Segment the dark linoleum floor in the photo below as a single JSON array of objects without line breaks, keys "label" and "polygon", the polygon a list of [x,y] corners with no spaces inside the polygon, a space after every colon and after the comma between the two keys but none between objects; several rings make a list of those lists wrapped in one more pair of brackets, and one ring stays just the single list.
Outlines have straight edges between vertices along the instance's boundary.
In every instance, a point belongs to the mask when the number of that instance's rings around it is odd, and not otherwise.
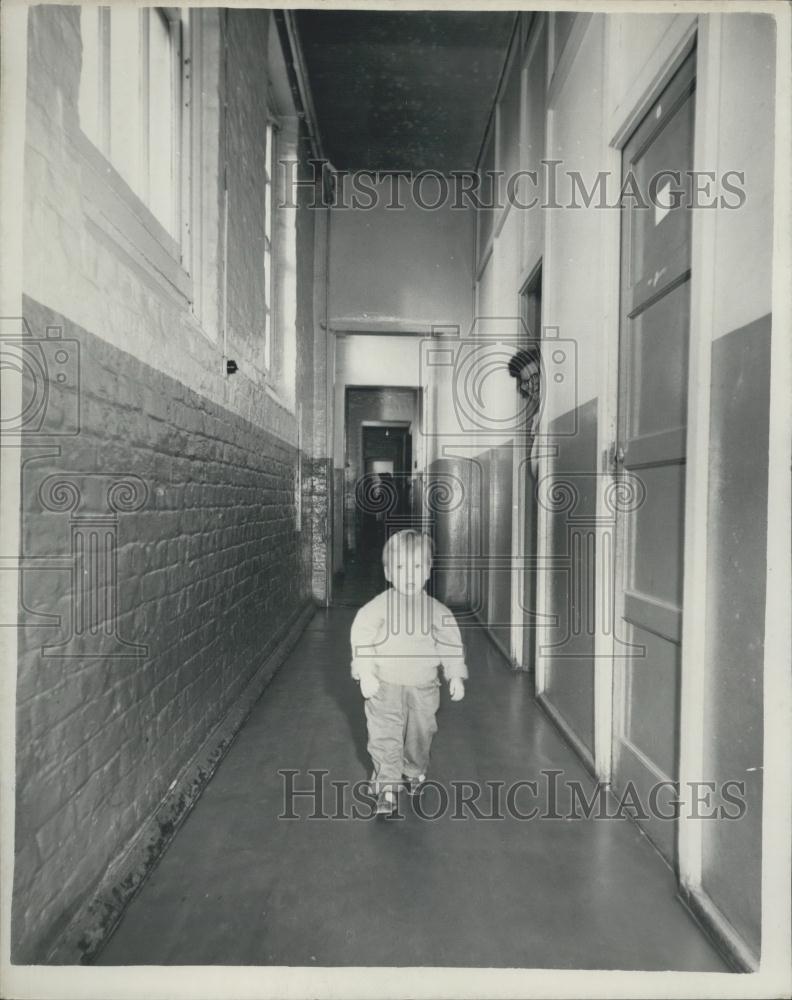
[{"label": "dark linoleum floor", "polygon": [[[340,607],[318,612],[255,708],[205,792],[99,958],[98,964],[199,964],[313,966],[466,966],[728,971],[676,897],[674,877],[633,825],[623,820],[452,819],[451,812],[432,822],[415,815],[404,796],[401,819],[282,820],[282,769],[299,770],[301,787],[309,783],[308,769],[327,769],[327,781],[357,782],[367,777],[364,711],[357,685],[349,677],[349,631],[354,608]],[[483,633],[465,631],[471,677],[464,702],[453,704],[444,690],[430,776],[438,782],[539,780],[541,768],[562,769],[562,778],[592,783],[575,756],[531,699],[528,678],[512,674]],[[437,807],[438,797],[425,800],[428,813]],[[296,811],[307,818],[311,803],[303,803]]]}]

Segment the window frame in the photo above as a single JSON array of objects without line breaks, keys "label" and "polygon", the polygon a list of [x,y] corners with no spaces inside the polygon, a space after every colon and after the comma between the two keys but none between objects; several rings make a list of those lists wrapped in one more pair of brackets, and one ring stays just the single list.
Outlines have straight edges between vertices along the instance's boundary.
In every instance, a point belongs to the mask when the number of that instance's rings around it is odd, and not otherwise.
[{"label": "window frame", "polygon": [[157,6],[140,8],[140,47],[139,56],[140,90],[139,102],[142,111],[140,123],[140,162],[147,165],[145,176],[141,181],[139,196],[158,221],[163,222],[152,207],[151,146],[152,121],[150,95],[150,25],[152,17],[160,17],[167,27],[171,56],[171,124],[170,149],[172,178],[170,227],[164,226],[178,240],[184,225],[184,204],[183,191],[186,180],[182,164],[184,150],[189,148],[189,133],[185,133],[184,120],[188,117],[184,112],[184,95],[188,91],[189,56],[185,54],[185,43],[188,39],[185,23],[190,17],[179,8]]},{"label": "window frame", "polygon": [[[211,141],[220,109],[210,100],[206,104],[203,93],[211,94],[216,85],[222,57],[220,20],[215,12],[198,8],[159,7],[154,10],[168,21],[172,45],[178,43],[177,57],[172,60],[173,217],[172,232],[165,228],[144,198],[146,192],[132,187],[110,159],[110,6],[97,7],[94,65],[96,93],[95,107],[80,94],[79,113],[65,133],[80,162],[84,210],[88,227],[101,242],[130,263],[158,293],[163,293],[177,306],[187,310],[192,325],[212,342],[218,340],[220,317],[216,276],[210,272],[220,213],[208,185],[216,182],[218,143]],[[149,17],[152,8],[139,9],[141,19],[139,65],[143,60],[144,9]],[[83,62],[81,84],[85,70],[85,21],[81,23]],[[138,151],[148,177],[150,168],[144,147]],[[141,87],[137,106],[148,103],[146,89]],[[83,120],[86,109],[92,119]]]},{"label": "window frame", "polygon": [[[189,58],[186,45],[188,13],[178,8],[160,6],[137,8],[137,52],[129,54],[138,76],[134,105],[134,135],[125,152],[132,156],[131,177],[125,174],[129,160],[122,161],[115,151],[113,120],[114,76],[112,39],[113,15],[121,13],[107,4],[83,9],[82,18],[95,18],[95,35],[89,51],[93,78],[88,85],[96,91],[80,98],[80,130],[123,178],[128,186],[169,234],[179,243],[183,243],[183,190],[186,180],[182,166],[183,152],[189,148],[189,133],[184,130],[185,108],[184,95],[189,93]],[[167,28],[170,53],[170,168],[169,217],[164,218],[153,203],[152,162],[150,154],[152,129],[150,39],[151,17],[161,18]],[[86,41],[84,37],[81,88],[84,82]],[[86,109],[91,115],[90,123],[82,120]],[[82,30],[89,26],[84,20]]]},{"label": "window frame", "polygon": [[276,117],[269,111],[266,129],[264,179],[264,197],[265,207],[263,253],[262,261],[265,311],[264,320],[263,366],[266,377],[270,380],[274,369],[273,346],[274,340],[273,331],[275,316],[275,306],[274,297],[277,285],[274,280],[275,258],[275,237],[277,230],[277,218],[276,214],[277,200],[276,176],[278,123]]}]

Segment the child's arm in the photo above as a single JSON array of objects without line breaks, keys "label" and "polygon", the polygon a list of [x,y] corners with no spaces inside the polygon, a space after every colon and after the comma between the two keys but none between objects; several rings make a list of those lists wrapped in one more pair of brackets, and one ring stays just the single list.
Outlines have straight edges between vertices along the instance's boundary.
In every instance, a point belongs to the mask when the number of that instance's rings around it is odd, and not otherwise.
[{"label": "child's arm", "polygon": [[460,630],[452,613],[439,602],[435,603],[435,637],[440,655],[444,677],[449,683],[449,689],[452,700],[457,701],[463,699],[465,691],[464,681],[468,676],[468,670],[465,662],[464,651]]},{"label": "child's arm", "polygon": [[352,677],[360,682],[363,698],[373,697],[379,687],[375,655],[377,637],[381,624],[381,617],[378,612],[378,604],[376,599],[360,609],[354,619],[351,631],[352,660],[351,665]]}]

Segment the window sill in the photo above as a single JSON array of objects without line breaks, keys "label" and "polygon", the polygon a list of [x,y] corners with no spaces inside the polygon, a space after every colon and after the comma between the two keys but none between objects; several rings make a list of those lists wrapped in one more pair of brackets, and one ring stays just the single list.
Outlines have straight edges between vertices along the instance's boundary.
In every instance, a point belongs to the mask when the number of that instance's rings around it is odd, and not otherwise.
[{"label": "window sill", "polygon": [[81,163],[81,180],[86,218],[95,235],[111,249],[122,255],[145,280],[170,296],[176,305],[188,308],[193,300],[193,281],[181,264],[179,244],[165,229],[107,159],[78,128],[68,135]]},{"label": "window sill", "polygon": [[269,380],[271,375],[267,374],[263,385],[265,393],[268,397],[287,413],[291,415],[295,415],[295,409],[289,406],[282,396]]}]

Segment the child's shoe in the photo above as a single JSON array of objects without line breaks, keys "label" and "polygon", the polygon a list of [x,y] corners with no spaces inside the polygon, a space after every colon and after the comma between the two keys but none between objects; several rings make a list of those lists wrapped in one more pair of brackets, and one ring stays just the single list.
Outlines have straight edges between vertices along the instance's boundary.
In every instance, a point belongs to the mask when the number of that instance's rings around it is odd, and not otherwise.
[{"label": "child's shoe", "polygon": [[422,786],[426,780],[426,774],[419,774],[421,775],[407,777],[407,788],[410,795],[413,796],[419,793]]},{"label": "child's shoe", "polygon": [[379,792],[376,803],[375,814],[385,816],[392,815],[396,810],[397,802],[395,793],[388,788]]}]

